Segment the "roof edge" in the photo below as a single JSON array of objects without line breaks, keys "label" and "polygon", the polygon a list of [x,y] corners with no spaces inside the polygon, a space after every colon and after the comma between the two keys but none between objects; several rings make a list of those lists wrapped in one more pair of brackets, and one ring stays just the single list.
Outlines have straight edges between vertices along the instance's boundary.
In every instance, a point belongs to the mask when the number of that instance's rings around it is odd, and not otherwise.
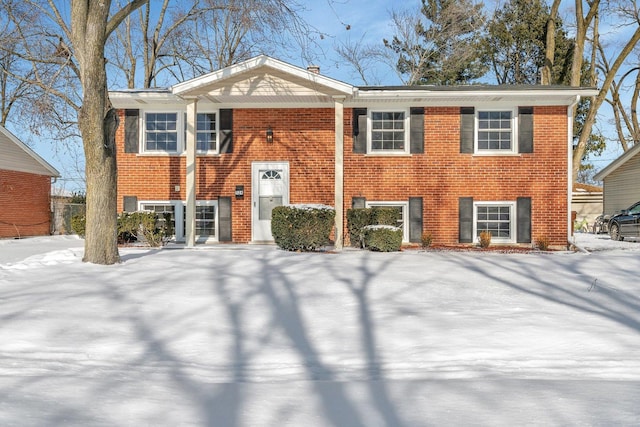
[{"label": "roof edge", "polygon": [[171,93],[179,96],[191,90],[196,89],[219,80],[221,80],[265,66],[326,86],[343,93],[346,95],[352,94],[354,90],[354,86],[337,80],[290,64],[276,59],[263,54],[244,61],[180,83],[173,85],[170,89]]},{"label": "roof edge", "polygon": [[[2,125],[0,125],[0,133],[2,133],[14,143],[40,164],[51,173],[49,176],[54,177],[60,177],[60,173],[56,169],[33,150],[29,147],[16,136]],[[34,174],[41,175],[36,173]]]},{"label": "roof edge", "polygon": [[631,158],[635,156],[640,150],[640,143],[635,145],[620,156],[596,174],[594,176],[595,180],[601,181],[613,172],[623,165]]}]

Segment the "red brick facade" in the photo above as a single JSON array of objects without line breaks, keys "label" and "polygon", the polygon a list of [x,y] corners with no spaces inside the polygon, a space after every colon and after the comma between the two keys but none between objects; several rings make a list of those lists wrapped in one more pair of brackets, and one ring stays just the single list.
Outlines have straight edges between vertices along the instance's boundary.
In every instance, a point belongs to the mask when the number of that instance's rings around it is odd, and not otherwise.
[{"label": "red brick facade", "polygon": [[0,238],[10,238],[41,235],[49,235],[51,230],[50,194],[51,180],[49,176],[5,170],[0,170],[0,204],[3,208],[0,212]]},{"label": "red brick facade", "polygon": [[[424,153],[399,156],[375,156],[352,153],[352,114],[348,107],[344,111],[344,210],[351,208],[352,197],[362,197],[372,201],[406,201],[410,197],[423,197],[423,231],[432,232],[435,244],[455,244],[459,242],[458,203],[460,197],[473,197],[473,201],[514,201],[520,197],[531,198],[531,238],[548,237],[553,245],[564,246],[567,240],[568,197],[568,159],[567,106],[534,107],[534,153],[497,156],[460,154],[460,107],[429,107],[424,110]],[[334,112],[333,108],[281,109],[233,109],[233,153],[197,157],[197,200],[215,200],[219,196],[232,197],[232,238],[234,242],[249,242],[251,238],[251,163],[257,161],[288,161],[290,166],[290,203],[334,204],[335,155]],[[120,126],[117,135],[118,161],[118,211],[123,210],[123,196],[135,196],[139,200],[186,200],[185,156],[158,156],[124,153],[124,127]],[[273,128],[274,142],[268,144],[264,138],[267,127]],[[244,198],[233,197],[236,185],[244,185]]]}]

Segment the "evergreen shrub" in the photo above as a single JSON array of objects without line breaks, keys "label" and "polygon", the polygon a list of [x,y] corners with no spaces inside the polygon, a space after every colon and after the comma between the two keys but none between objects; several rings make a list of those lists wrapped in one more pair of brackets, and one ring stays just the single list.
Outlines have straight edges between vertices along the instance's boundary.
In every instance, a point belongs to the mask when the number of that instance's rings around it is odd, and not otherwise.
[{"label": "evergreen shrub", "polygon": [[388,252],[401,250],[402,240],[403,233],[401,228],[388,225],[370,225],[363,228],[363,239],[365,247],[373,251]]},{"label": "evergreen shrub", "polygon": [[277,206],[272,210],[271,229],[275,242],[281,249],[292,251],[313,251],[330,243],[330,234],[333,228],[335,217],[335,211],[333,207],[324,205],[288,205],[286,206]]},{"label": "evergreen shrub", "polygon": [[391,207],[374,207],[370,208],[356,208],[347,210],[347,227],[349,234],[351,247],[365,248],[363,231],[364,227],[371,225],[383,225],[396,226],[401,217],[401,213],[397,208]]},{"label": "evergreen shrub", "polygon": [[[161,221],[155,212],[122,212],[117,218],[118,232],[117,238],[119,243],[128,243],[136,240],[145,242],[153,247],[158,247],[166,243],[167,239],[175,233],[170,221],[170,214],[164,213]],[[71,218],[71,224],[73,231],[81,237],[85,237],[86,223],[86,215],[77,215]]]}]

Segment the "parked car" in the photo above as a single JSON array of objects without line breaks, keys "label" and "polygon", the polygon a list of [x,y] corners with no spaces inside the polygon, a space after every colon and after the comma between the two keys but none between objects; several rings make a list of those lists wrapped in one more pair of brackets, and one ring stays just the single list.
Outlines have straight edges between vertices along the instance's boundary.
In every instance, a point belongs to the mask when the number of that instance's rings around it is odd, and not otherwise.
[{"label": "parked car", "polygon": [[625,209],[611,216],[608,223],[609,233],[612,240],[622,240],[626,237],[640,237],[640,202],[637,202],[627,209]]}]

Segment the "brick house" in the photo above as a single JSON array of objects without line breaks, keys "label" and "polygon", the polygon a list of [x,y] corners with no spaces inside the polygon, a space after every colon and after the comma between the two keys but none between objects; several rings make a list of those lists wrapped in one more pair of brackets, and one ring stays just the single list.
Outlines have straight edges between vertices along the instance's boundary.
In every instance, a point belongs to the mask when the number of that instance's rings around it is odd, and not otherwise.
[{"label": "brick house", "polygon": [[49,164],[5,128],[0,125],[0,204],[2,208],[0,212],[0,238],[11,238],[41,235],[49,235],[51,231],[51,208],[50,204],[51,178],[60,176],[58,171]]},{"label": "brick house", "polygon": [[318,69],[302,69],[264,55],[165,89],[111,91],[110,96],[123,124],[117,131],[118,183],[118,210],[171,211],[175,222],[176,240],[192,245],[200,241],[271,242],[270,211],[278,204],[323,203],[336,207],[335,243],[339,248],[346,233],[346,210],[352,207],[395,206],[402,211],[405,242],[419,242],[423,231],[431,232],[436,244],[474,243],[480,231],[491,230],[494,243],[529,244],[538,236],[548,237],[555,246],[566,246],[570,231],[572,108],[581,96],[593,96],[597,92],[591,89],[541,86],[379,87],[355,87],[318,74]]}]

